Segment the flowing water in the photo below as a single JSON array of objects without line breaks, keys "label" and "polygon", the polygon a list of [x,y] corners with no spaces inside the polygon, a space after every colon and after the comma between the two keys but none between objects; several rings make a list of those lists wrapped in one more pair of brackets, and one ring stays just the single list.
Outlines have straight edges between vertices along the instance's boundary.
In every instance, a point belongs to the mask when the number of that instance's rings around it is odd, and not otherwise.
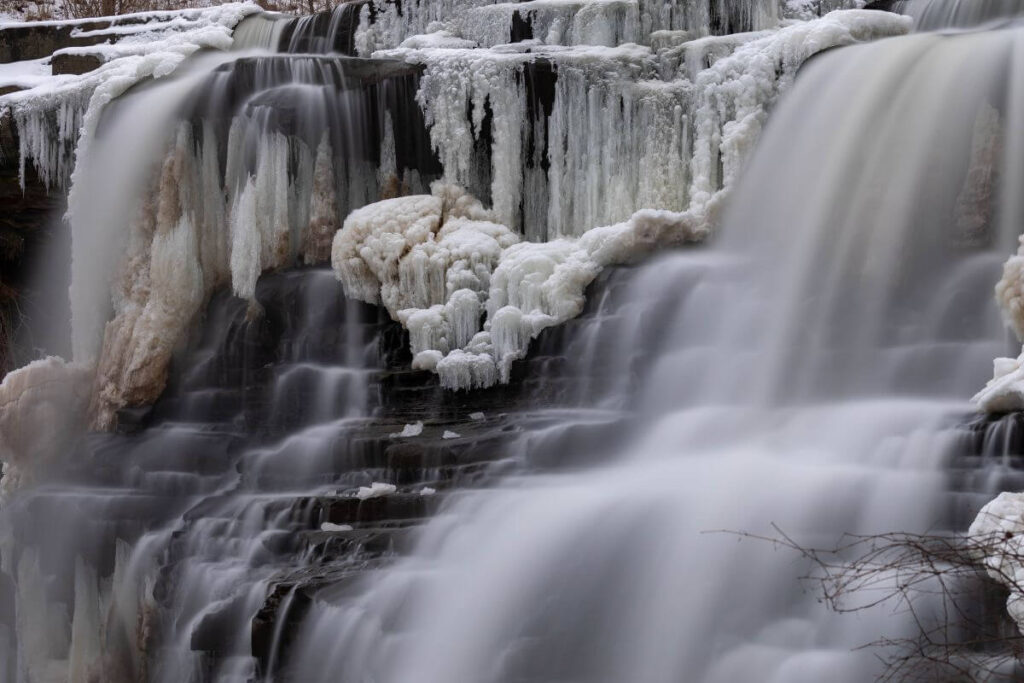
[{"label": "flowing water", "polygon": [[[920,34],[835,50],[811,60],[774,111],[711,246],[669,252],[597,280],[585,316],[543,336],[508,387],[455,395],[409,367],[402,330],[379,309],[347,300],[330,270],[306,266],[293,230],[286,269],[253,283],[258,308],[218,290],[176,357],[168,387],[152,408],[120,413],[121,434],[89,434],[63,476],[16,499],[4,515],[19,557],[4,556],[21,604],[48,604],[50,612],[17,614],[19,683],[44,680],[54,652],[69,651],[73,677],[102,652],[106,674],[163,682],[280,680],[307,683],[604,683],[866,681],[883,672],[870,641],[915,637],[917,624],[885,606],[846,615],[831,614],[798,579],[810,569],[796,554],[729,532],[784,533],[806,546],[829,547],[844,534],[959,530],[986,491],[1013,477],[1004,467],[964,483],[951,468],[963,454],[967,399],[989,376],[992,359],[1012,349],[991,292],[1022,225],[1024,82],[1024,30],[1010,26],[978,33]],[[143,172],[177,124],[193,126],[188,151],[204,170],[194,192],[209,224],[248,192],[283,203],[286,225],[307,224],[321,171],[328,167],[340,216],[387,193],[396,183],[412,193],[440,174],[415,97],[420,72],[390,63],[301,53],[351,52],[356,10],[296,20],[256,17],[239,29],[239,45],[297,54],[204,57],[174,81],[127,96],[109,115],[90,159],[94,182],[75,187],[71,200],[78,280],[76,357],[96,355],[109,262],[86,259],[81,246],[119,234],[104,216],[129,221],[144,189]],[[137,164],[113,161],[112,138],[139,151]],[[374,481],[398,486],[392,495],[375,495]],[[425,422],[416,439],[399,435]]]},{"label": "flowing water", "polygon": [[903,637],[915,626],[884,609],[836,618],[795,580],[807,568],[770,545],[709,532],[728,530],[774,535],[772,524],[810,547],[828,547],[841,534],[941,531],[952,522],[946,467],[959,441],[950,426],[970,408],[962,401],[986,379],[991,358],[1006,351],[1005,333],[990,292],[1019,231],[1015,193],[972,186],[987,136],[1003,136],[1003,179],[1018,177],[1022,151],[1006,121],[1018,120],[1015,62],[1024,34],[1014,31],[949,38],[924,35],[850,48],[814,60],[774,115],[724,223],[719,243],[707,250],[665,256],[636,273],[622,301],[622,312],[592,331],[606,351],[580,362],[612,365],[611,375],[640,374],[635,394],[616,385],[603,400],[633,406],[641,416],[636,435],[612,465],[565,474],[510,479],[499,490],[464,495],[429,525],[412,557],[367,584],[357,599],[319,601],[301,632],[294,679],[313,681],[865,681],[880,673],[873,653],[853,649],[884,636]]}]

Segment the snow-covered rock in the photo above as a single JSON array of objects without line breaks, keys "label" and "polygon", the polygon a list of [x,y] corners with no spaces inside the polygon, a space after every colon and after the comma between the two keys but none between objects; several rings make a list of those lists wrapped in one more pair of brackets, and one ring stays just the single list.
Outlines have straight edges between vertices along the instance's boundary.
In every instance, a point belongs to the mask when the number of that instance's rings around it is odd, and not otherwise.
[{"label": "snow-covered rock", "polygon": [[146,20],[105,30],[115,42],[89,47],[89,53],[100,55],[107,61],[96,70],[77,76],[57,76],[25,82],[20,76],[17,81],[33,87],[0,98],[0,108],[10,109],[18,129],[22,174],[27,163],[32,163],[46,184],[66,186],[71,182],[75,159],[83,156],[99,122],[100,114],[108,103],[134,85],[148,78],[163,78],[174,72],[188,56],[202,49],[229,49],[232,43],[232,28],[246,16],[262,10],[253,3],[232,3],[214,7],[174,12],[157,12],[139,16]]},{"label": "snow-covered rock", "polygon": [[1010,595],[1007,601],[1007,611],[1024,634],[1024,493],[1004,492],[983,507],[970,527],[968,535],[970,545],[990,577],[1010,590]]},{"label": "snow-covered rock", "polygon": [[994,368],[993,377],[971,400],[983,411],[997,414],[1024,410],[1024,349],[1021,354],[1018,358],[996,358],[993,363]]}]

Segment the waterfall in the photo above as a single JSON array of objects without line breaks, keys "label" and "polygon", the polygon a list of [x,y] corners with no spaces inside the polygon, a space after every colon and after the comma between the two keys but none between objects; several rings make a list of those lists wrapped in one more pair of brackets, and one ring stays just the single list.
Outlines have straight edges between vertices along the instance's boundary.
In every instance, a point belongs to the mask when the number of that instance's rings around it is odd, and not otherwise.
[{"label": "waterfall", "polygon": [[425,531],[412,557],[366,582],[356,599],[322,599],[305,622],[293,676],[307,681],[578,681],[865,681],[880,672],[873,653],[854,650],[881,637],[897,637],[916,626],[883,608],[849,621],[826,613],[795,581],[805,568],[784,553],[714,531],[730,530],[772,535],[772,523],[812,547],[842,534],[940,530],[951,523],[945,467],[958,443],[950,427],[969,409],[963,400],[986,378],[991,357],[1004,349],[1004,331],[990,291],[1020,227],[1011,218],[1015,192],[976,186],[973,167],[991,136],[1002,136],[1001,178],[1015,177],[1023,157],[1008,122],[1018,120],[1016,55],[1024,33],[1016,29],[951,37],[920,35],[845,49],[814,60],[774,114],[724,221],[719,243],[705,251],[665,256],[636,272],[621,303],[623,313],[591,332],[604,353],[583,357],[585,365],[611,364],[614,373],[642,372],[635,396],[614,388],[603,401],[638,408],[636,433],[611,465],[566,474],[513,478],[496,491],[468,493],[451,503]]},{"label": "waterfall", "polygon": [[[941,599],[923,598],[915,618],[883,604],[839,615],[799,579],[814,568],[808,559],[761,538],[781,534],[806,547],[831,547],[848,534],[960,532],[991,489],[1020,486],[1012,466],[1016,420],[980,423],[969,400],[1011,347],[993,289],[1021,231],[1023,29],[1011,22],[963,32],[981,20],[943,2],[908,10],[919,27],[958,27],[954,32],[905,34],[911,21],[887,12],[848,9],[818,18],[805,2],[485,2],[478,0],[369,1],[302,18],[227,10],[206,41],[186,34],[183,50],[220,46],[234,24],[232,49],[131,62],[170,77],[142,84],[114,59],[101,74],[64,86],[69,97],[19,95],[13,104],[23,158],[53,187],[70,182],[73,360],[39,359],[0,384],[0,434],[4,468],[0,543],[0,682],[143,680],[161,683],[453,683],[861,682],[883,674],[895,644],[943,618]],[[1000,464],[985,469],[962,462],[976,451]]]}]

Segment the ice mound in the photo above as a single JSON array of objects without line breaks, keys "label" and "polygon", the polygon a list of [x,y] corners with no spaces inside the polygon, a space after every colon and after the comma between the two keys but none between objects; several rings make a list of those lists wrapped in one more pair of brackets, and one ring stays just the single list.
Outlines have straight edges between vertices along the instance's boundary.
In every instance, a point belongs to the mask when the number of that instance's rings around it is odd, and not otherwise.
[{"label": "ice mound", "polygon": [[9,373],[0,384],[0,460],[4,464],[2,486],[3,492],[8,493],[21,486],[30,484],[36,474],[54,463],[63,453],[69,441],[84,426],[85,410],[88,403],[92,374],[89,368],[68,362],[56,357],[47,357]]}]

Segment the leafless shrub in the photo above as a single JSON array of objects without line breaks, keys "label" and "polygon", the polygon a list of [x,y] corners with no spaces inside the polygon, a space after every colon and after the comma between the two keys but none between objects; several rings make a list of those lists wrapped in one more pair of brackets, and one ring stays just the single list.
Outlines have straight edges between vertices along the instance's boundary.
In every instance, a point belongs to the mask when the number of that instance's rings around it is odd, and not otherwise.
[{"label": "leafless shrub", "polygon": [[1006,600],[1010,591],[1024,593],[1024,589],[1008,569],[999,572],[997,582],[989,574],[983,558],[1000,553],[1004,558],[1003,567],[1024,564],[1024,556],[1008,554],[1002,538],[974,538],[961,534],[913,534],[898,532],[873,535],[843,535],[834,547],[822,549],[805,547],[773,525],[776,537],[734,532],[742,538],[768,542],[797,553],[811,563],[811,571],[800,579],[812,583],[824,604],[837,613],[853,613],[885,605],[895,612],[909,615],[917,627],[916,636],[899,639],[884,638],[861,646],[875,650],[885,666],[881,681],[941,681],[988,682],[1024,679],[1024,637],[1006,613]]}]

